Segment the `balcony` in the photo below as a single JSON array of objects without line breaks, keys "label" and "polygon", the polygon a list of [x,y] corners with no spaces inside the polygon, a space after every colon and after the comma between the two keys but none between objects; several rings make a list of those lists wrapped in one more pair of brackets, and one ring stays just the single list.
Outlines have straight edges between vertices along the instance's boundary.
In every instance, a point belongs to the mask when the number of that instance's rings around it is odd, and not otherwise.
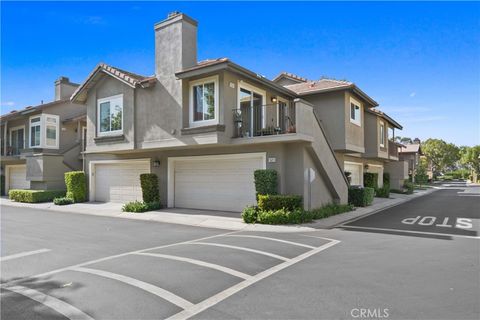
[{"label": "balcony", "polygon": [[398,151],[399,145],[395,142],[391,140],[388,140],[388,149],[389,159],[394,160],[398,160]]},{"label": "balcony", "polygon": [[21,152],[22,149],[23,151],[23,147],[21,148],[17,146],[6,145],[8,146],[5,149],[3,145],[1,148],[1,156],[19,156]]},{"label": "balcony", "polygon": [[278,135],[296,132],[295,108],[293,104],[287,103],[276,104],[253,106],[243,106],[232,110],[234,127],[234,138],[240,138]]}]

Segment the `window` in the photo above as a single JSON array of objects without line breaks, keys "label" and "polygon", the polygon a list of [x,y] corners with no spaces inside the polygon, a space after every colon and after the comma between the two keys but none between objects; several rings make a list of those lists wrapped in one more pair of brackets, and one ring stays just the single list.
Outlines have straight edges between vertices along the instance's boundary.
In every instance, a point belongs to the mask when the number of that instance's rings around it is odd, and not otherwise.
[{"label": "window", "polygon": [[40,147],[41,145],[41,116],[39,116],[30,119],[30,147]]},{"label": "window", "polygon": [[123,131],[123,94],[101,99],[98,100],[98,136],[121,134]]},{"label": "window", "polygon": [[350,122],[355,124],[359,126],[361,126],[361,104],[357,101],[351,98],[350,101]]},{"label": "window", "polygon": [[266,111],[265,107],[266,97],[266,93],[265,91],[250,85],[240,80],[238,87],[239,88],[238,95],[238,106],[237,108],[241,110],[242,118],[242,126],[243,134],[248,137],[262,135],[262,129],[266,129],[266,117],[265,115]]},{"label": "window", "polygon": [[215,76],[190,83],[190,125],[193,126],[205,125],[218,123],[218,77]]},{"label": "window", "polygon": [[383,122],[380,122],[380,145],[381,147],[385,147],[385,126]]},{"label": "window", "polygon": [[35,147],[53,149],[59,149],[59,116],[55,115],[43,114],[39,116],[34,116],[30,118],[30,147],[33,148]]}]

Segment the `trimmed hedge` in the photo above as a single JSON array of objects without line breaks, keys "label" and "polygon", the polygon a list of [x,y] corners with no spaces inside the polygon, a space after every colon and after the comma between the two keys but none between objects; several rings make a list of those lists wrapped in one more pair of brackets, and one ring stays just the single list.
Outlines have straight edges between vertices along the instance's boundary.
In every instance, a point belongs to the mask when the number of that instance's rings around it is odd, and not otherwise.
[{"label": "trimmed hedge", "polygon": [[73,204],[74,202],[74,200],[70,198],[66,197],[58,197],[60,198],[55,198],[53,199],[53,203],[56,205],[66,205]]},{"label": "trimmed hedge", "polygon": [[389,198],[390,194],[390,186],[387,184],[383,184],[385,185],[381,188],[378,188],[375,193],[376,193],[375,196],[381,198]]},{"label": "trimmed hedge", "polygon": [[379,188],[378,187],[378,173],[373,173],[365,172],[364,175],[364,186],[367,187],[375,189]]},{"label": "trimmed hedge", "polygon": [[350,187],[348,191],[348,200],[349,204],[351,204],[357,207],[363,207],[368,206],[372,204],[375,192],[376,191],[372,188],[368,187],[363,188],[359,187]]},{"label": "trimmed hedge", "polygon": [[283,208],[275,210],[262,210],[258,207],[250,206],[245,208],[242,213],[242,217],[245,223],[274,224],[297,224],[309,222],[315,219],[325,218],[334,215],[354,210],[352,205],[346,205],[329,204],[325,206],[311,211],[306,211],[299,208],[292,210],[290,210]]},{"label": "trimmed hedge", "polygon": [[127,203],[123,205],[122,210],[124,212],[131,212],[138,213],[155,210],[162,208],[160,202],[156,201],[157,202],[148,202],[150,203],[139,201],[133,201]]},{"label": "trimmed hedge", "polygon": [[4,196],[5,194],[5,177],[4,175],[0,175],[0,195]]},{"label": "trimmed hedge", "polygon": [[65,183],[67,188],[66,197],[71,199],[75,202],[84,202],[87,200],[87,196],[86,177],[84,171],[73,171],[69,172],[66,172],[64,176],[65,176]]},{"label": "trimmed hedge", "polygon": [[49,202],[56,198],[65,196],[65,191],[59,190],[32,190],[10,189],[9,192],[9,199],[17,202],[34,203],[45,202]]},{"label": "trimmed hedge", "polygon": [[383,183],[384,187],[386,185],[390,186],[390,174],[385,172],[384,174],[383,172]]},{"label": "trimmed hedge", "polygon": [[404,185],[405,190],[406,188],[405,194],[413,194],[414,192],[414,184],[411,182],[405,182]]},{"label": "trimmed hedge", "polygon": [[278,210],[282,209],[293,210],[302,208],[302,204],[303,200],[302,196],[296,195],[268,195],[258,194],[258,205],[259,209],[264,211],[273,210]]},{"label": "trimmed hedge", "polygon": [[257,194],[266,195],[274,195],[278,193],[277,191],[278,179],[278,175],[276,171],[272,169],[263,169],[259,170],[254,170],[254,180],[256,192]]},{"label": "trimmed hedge", "polygon": [[142,191],[142,196],[144,203],[160,202],[159,188],[158,179],[157,175],[152,173],[148,173],[144,174],[140,174],[140,179]]}]

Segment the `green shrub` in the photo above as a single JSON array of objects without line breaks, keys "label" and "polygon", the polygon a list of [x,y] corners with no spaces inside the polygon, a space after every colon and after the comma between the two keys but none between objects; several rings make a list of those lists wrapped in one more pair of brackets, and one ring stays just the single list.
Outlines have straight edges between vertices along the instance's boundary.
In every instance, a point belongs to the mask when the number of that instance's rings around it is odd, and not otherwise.
[{"label": "green shrub", "polygon": [[364,185],[365,187],[369,187],[375,189],[379,188],[378,187],[378,173],[373,173],[365,172],[364,175]]},{"label": "green shrub", "polygon": [[291,211],[281,208],[283,209],[275,210],[259,211],[257,221],[262,224],[296,224],[308,222],[312,221],[312,213],[308,212],[301,209],[298,209]]},{"label": "green shrub", "polygon": [[410,182],[405,182],[404,185],[405,190],[406,188],[405,194],[413,194],[414,190],[414,184]]},{"label": "green shrub", "polygon": [[242,212],[242,217],[245,223],[255,223],[257,220],[258,212],[258,208],[254,206],[247,206]]},{"label": "green shrub", "polygon": [[318,219],[325,218],[338,214],[348,212],[353,210],[353,206],[349,204],[343,205],[333,204],[329,204],[320,208],[314,209],[310,211],[311,214],[313,219]]},{"label": "green shrub", "polygon": [[4,175],[0,175],[0,195],[4,196],[5,194],[5,177]]},{"label": "green shrub", "polygon": [[385,172],[384,174],[383,172],[383,183],[384,187],[386,185],[390,186],[390,174]]},{"label": "green shrub", "polygon": [[55,198],[53,199],[53,203],[56,205],[66,205],[73,204],[74,202],[74,200],[70,198],[66,197],[58,197],[60,198]]},{"label": "green shrub", "polygon": [[258,205],[259,209],[264,211],[273,210],[278,210],[284,208],[291,211],[302,207],[302,203],[303,199],[302,196],[296,195],[268,195],[258,194]]},{"label": "green shrub", "polygon": [[260,170],[255,170],[254,175],[254,180],[256,192],[257,194],[268,195],[273,195],[277,194],[278,176],[276,171],[272,169],[264,169]]},{"label": "green shrub", "polygon": [[374,195],[375,192],[373,188],[367,187],[363,188],[359,187],[350,187],[348,191],[348,200],[349,204],[351,204],[357,207],[363,207],[371,205],[373,201]]},{"label": "green shrub", "polygon": [[81,171],[72,171],[65,173],[65,183],[67,188],[66,197],[71,199],[75,202],[85,202],[87,199],[87,192],[85,172]]},{"label": "green shrub", "polygon": [[147,203],[154,202],[160,202],[159,189],[158,178],[156,174],[150,173],[146,173],[148,174],[142,174],[140,175],[140,179],[142,191],[142,195],[143,201]]},{"label": "green shrub", "polygon": [[161,204],[157,201],[151,202],[136,201],[132,201],[127,203],[123,205],[122,210],[124,212],[130,212],[139,213],[149,211],[156,210],[161,208]]},{"label": "green shrub", "polygon": [[375,193],[376,197],[383,198],[389,198],[390,194],[390,188],[388,184],[383,184],[385,185],[381,188],[378,188]]},{"label": "green shrub", "polygon": [[390,189],[390,193],[402,194],[406,194],[406,191],[405,190],[397,189]]},{"label": "green shrub", "polygon": [[49,202],[58,197],[65,197],[65,191],[59,190],[32,190],[10,189],[9,192],[9,199],[17,202],[34,203],[45,202]]}]

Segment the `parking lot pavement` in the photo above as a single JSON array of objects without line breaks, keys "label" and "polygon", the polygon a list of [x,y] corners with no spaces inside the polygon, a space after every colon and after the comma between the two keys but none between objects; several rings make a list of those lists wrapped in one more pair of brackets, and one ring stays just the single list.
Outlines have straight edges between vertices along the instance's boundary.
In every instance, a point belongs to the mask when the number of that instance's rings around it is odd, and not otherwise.
[{"label": "parking lot pavement", "polygon": [[410,201],[401,206],[391,208],[369,216],[341,225],[340,227],[348,230],[385,232],[386,233],[408,233],[420,236],[460,237],[480,239],[480,188],[473,186],[469,186],[464,183],[451,183],[443,186],[444,189],[436,192],[426,197],[417,198]]},{"label": "parking lot pavement", "polygon": [[28,278],[5,282],[1,285],[2,309],[2,319],[162,319],[166,318],[181,319],[195,315],[205,310],[236,293],[292,265],[333,246],[340,241],[299,233],[289,234],[252,232],[232,232],[157,247],[138,250],[62,268]]}]

